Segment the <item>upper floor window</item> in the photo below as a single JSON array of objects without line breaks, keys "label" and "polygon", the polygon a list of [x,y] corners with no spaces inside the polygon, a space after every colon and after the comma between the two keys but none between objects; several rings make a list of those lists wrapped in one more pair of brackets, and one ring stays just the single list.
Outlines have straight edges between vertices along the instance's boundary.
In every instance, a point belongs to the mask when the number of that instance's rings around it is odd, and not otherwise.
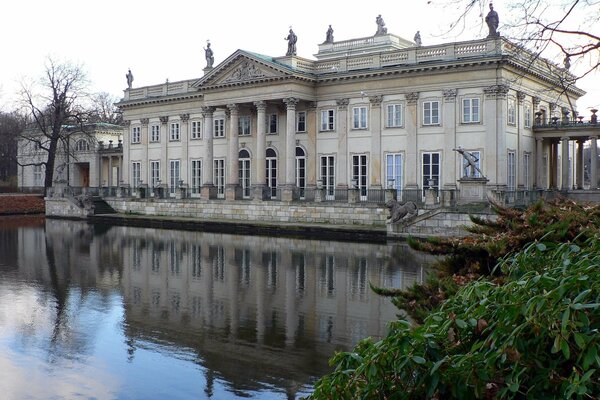
[{"label": "upper floor window", "polygon": [[439,101],[424,101],[423,104],[423,125],[439,125]]},{"label": "upper floor window", "polygon": [[84,139],[81,139],[77,141],[75,145],[75,150],[78,151],[89,151],[90,149],[89,143]]},{"label": "upper floor window", "polygon": [[462,123],[476,123],[480,122],[480,102],[479,98],[466,98],[468,99],[463,99],[462,104]]},{"label": "upper floor window", "polygon": [[512,99],[508,101],[508,119],[507,117],[508,124],[513,125],[517,124],[516,123],[516,106],[515,101]]},{"label": "upper floor window", "polygon": [[388,104],[387,107],[387,127],[401,127],[403,124],[403,110],[401,104]]},{"label": "upper floor window", "polygon": [[242,136],[246,136],[251,134],[251,120],[250,116],[240,116],[238,120],[238,134]]},{"label": "upper floor window", "polygon": [[296,132],[306,132],[306,113],[305,111],[301,111],[296,113]]},{"label": "upper floor window", "polygon": [[213,122],[214,126],[213,135],[214,138],[221,138],[225,137],[224,128],[224,118],[215,118]]},{"label": "upper floor window", "polygon": [[333,109],[328,109],[326,110],[321,110],[321,119],[320,130],[323,131],[331,131],[335,129],[335,110]]},{"label": "upper floor window", "polygon": [[177,122],[175,122],[170,124],[170,140],[172,141],[176,141],[180,140],[180,124]]},{"label": "upper floor window", "polygon": [[532,125],[532,111],[531,106],[527,105],[526,104],[524,111],[524,125],[526,128],[530,128]]},{"label": "upper floor window", "polygon": [[191,139],[200,139],[202,138],[201,129],[201,121],[192,121],[191,124]]},{"label": "upper floor window", "polygon": [[140,143],[141,141],[141,127],[139,126],[134,126],[136,127],[132,127],[132,130],[131,143]]},{"label": "upper floor window", "polygon": [[267,115],[267,133],[270,134],[276,134],[278,131],[278,115],[276,114],[271,114]]},{"label": "upper floor window", "polygon": [[150,135],[151,133],[150,140],[152,142],[159,142],[160,140],[160,125],[152,125],[150,128]]},{"label": "upper floor window", "polygon": [[366,129],[367,127],[367,107],[362,106],[364,107],[354,107],[353,110],[353,129]]}]

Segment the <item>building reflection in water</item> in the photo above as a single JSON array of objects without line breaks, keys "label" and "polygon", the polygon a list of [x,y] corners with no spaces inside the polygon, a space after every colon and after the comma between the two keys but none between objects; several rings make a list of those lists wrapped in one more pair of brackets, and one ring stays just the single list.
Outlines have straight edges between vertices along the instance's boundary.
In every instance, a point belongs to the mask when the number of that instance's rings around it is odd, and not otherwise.
[{"label": "building reflection in water", "polygon": [[[176,357],[191,357],[200,366],[205,379],[204,395],[213,396],[216,381],[230,393],[242,396],[248,393],[265,390],[287,393],[288,399],[307,391],[317,377],[328,371],[327,361],[336,350],[346,350],[368,335],[377,338],[386,335],[388,322],[396,318],[398,311],[388,299],[377,296],[370,290],[369,283],[377,286],[405,288],[423,279],[430,259],[411,250],[403,243],[371,244],[250,236],[126,227],[104,227],[69,221],[47,220],[45,235],[27,230],[35,237],[21,238],[20,257],[28,257],[32,246],[46,247],[49,263],[61,267],[38,278],[48,282],[68,282],[69,286],[117,288],[122,292],[124,313],[123,328],[130,360],[135,360],[137,350],[154,346]],[[21,266],[33,264],[22,259]],[[40,269],[27,272],[40,275]]]}]

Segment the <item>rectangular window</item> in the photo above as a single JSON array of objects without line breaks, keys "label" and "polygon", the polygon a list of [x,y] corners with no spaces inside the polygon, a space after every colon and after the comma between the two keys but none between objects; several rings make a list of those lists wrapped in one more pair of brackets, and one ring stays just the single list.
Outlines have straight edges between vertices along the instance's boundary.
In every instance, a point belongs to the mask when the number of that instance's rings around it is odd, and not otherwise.
[{"label": "rectangular window", "polygon": [[352,175],[353,185],[360,190],[360,194],[361,200],[367,200],[367,181],[368,177],[367,168],[367,155],[352,155]]},{"label": "rectangular window", "polygon": [[43,180],[44,182],[43,175],[43,171],[44,169],[42,165],[37,165],[33,166],[33,180],[34,178],[33,186],[43,186]]},{"label": "rectangular window", "polygon": [[140,126],[136,126],[132,128],[131,144],[132,143],[140,143],[141,141],[141,128]]},{"label": "rectangular window", "polygon": [[271,114],[266,116],[267,120],[266,122],[267,128],[267,134],[276,134],[278,131],[278,115],[276,114]]},{"label": "rectangular window", "polygon": [[200,139],[202,138],[201,127],[201,121],[192,121],[191,124],[191,139]]},{"label": "rectangular window", "polygon": [[174,194],[176,190],[179,185],[180,177],[180,160],[170,160],[169,179],[169,184],[170,194]]},{"label": "rectangular window", "polygon": [[388,189],[392,188],[396,189],[397,195],[397,200],[401,201],[402,177],[402,154],[397,153],[395,154],[386,154],[386,186]]},{"label": "rectangular window", "polygon": [[353,110],[353,129],[366,129],[367,127],[367,107],[354,107]]},{"label": "rectangular window", "polygon": [[149,128],[151,129],[151,134],[150,141],[153,142],[159,142],[160,140],[160,125],[153,125]]},{"label": "rectangular window", "polygon": [[514,151],[508,151],[507,166],[507,187],[508,191],[516,191],[516,159]]},{"label": "rectangular window", "polygon": [[530,185],[531,181],[530,176],[531,172],[531,154],[529,153],[524,153],[523,166],[523,174],[524,174],[523,178],[524,188],[526,189],[530,189]]},{"label": "rectangular window", "polygon": [[480,103],[479,98],[469,98],[467,99],[463,99],[462,104],[463,109],[462,112],[463,119],[462,122],[465,123],[480,123]]},{"label": "rectangular window", "polygon": [[141,181],[141,163],[139,162],[132,162],[132,183],[133,187],[137,187],[140,185]]},{"label": "rectangular window", "polygon": [[160,182],[160,162],[158,161],[151,161],[150,164],[150,182],[151,188],[154,188],[158,186]]},{"label": "rectangular window", "polygon": [[250,116],[240,116],[238,120],[238,135],[243,136],[247,136],[251,134],[251,120]]},{"label": "rectangular window", "polygon": [[306,113],[305,111],[301,111],[296,113],[296,132],[306,132]]},{"label": "rectangular window", "polygon": [[213,123],[214,127],[213,132],[213,137],[216,138],[223,138],[225,137],[224,126],[224,122],[225,122],[223,118],[216,118],[218,119],[214,119]]},{"label": "rectangular window", "polygon": [[329,109],[325,110],[321,110],[321,121],[320,130],[323,131],[331,131],[335,129],[335,110],[333,109]]},{"label": "rectangular window", "polygon": [[439,125],[439,101],[427,101],[423,103],[423,125]]},{"label": "rectangular window", "polygon": [[202,184],[202,160],[191,160],[191,189],[193,194],[197,194],[201,192],[200,191]]},{"label": "rectangular window", "polygon": [[214,176],[213,177],[213,181],[217,189],[217,198],[224,198],[225,196],[224,188],[225,188],[225,159],[215,159],[214,162],[213,172]]},{"label": "rectangular window", "polygon": [[532,124],[532,111],[530,106],[528,105],[525,106],[524,115],[524,124],[525,128],[531,128]]},{"label": "rectangular window", "polygon": [[509,100],[508,105],[508,116],[507,121],[508,119],[508,124],[513,125],[517,124],[516,123],[516,108],[515,101],[513,100]]},{"label": "rectangular window", "polygon": [[426,152],[422,154],[422,177],[423,197],[425,197],[425,190],[431,188],[438,190],[440,186],[440,178],[441,154],[437,152]]},{"label": "rectangular window", "polygon": [[320,156],[320,172],[321,181],[326,193],[326,200],[335,200],[335,160],[334,156]]},{"label": "rectangular window", "polygon": [[[480,172],[481,168],[481,155],[480,151],[471,151],[465,150],[465,154],[462,158],[461,156],[462,164],[463,177],[471,177],[480,178],[482,177]],[[474,163],[477,168],[471,168],[469,162],[466,157],[469,157]]]},{"label": "rectangular window", "polygon": [[170,124],[170,140],[173,141],[179,141],[180,139],[180,124],[177,122],[175,122]]},{"label": "rectangular window", "polygon": [[403,124],[403,110],[401,104],[389,104],[387,107],[387,127],[401,127]]}]

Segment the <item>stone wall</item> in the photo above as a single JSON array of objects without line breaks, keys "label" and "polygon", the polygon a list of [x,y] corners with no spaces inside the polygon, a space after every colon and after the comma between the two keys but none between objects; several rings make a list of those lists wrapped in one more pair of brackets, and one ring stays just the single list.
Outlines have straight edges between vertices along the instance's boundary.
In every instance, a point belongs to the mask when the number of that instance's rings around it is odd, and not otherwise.
[{"label": "stone wall", "polygon": [[74,199],[67,197],[46,197],[45,200],[46,216],[53,217],[86,219],[90,213],[90,211],[77,205]]},{"label": "stone wall", "polygon": [[117,198],[113,199],[106,199],[107,203],[118,212],[125,214],[129,213],[143,215],[181,217],[191,217],[206,220],[218,220],[277,223],[319,223],[335,225],[352,225],[385,227],[386,219],[389,213],[385,207],[373,205],[361,205],[338,203],[333,204],[272,202],[246,202],[238,201],[234,202],[210,200],[177,200],[171,199],[161,200],[157,199],[151,200],[123,199]]},{"label": "stone wall", "polygon": [[[414,218],[401,223],[388,225],[388,236],[393,237],[401,237],[405,238],[409,236],[418,237],[428,237],[432,236],[441,237],[460,237],[470,235],[463,227],[473,225],[469,217],[469,213],[439,209],[426,212]],[[490,213],[475,213],[482,217],[495,218],[495,215]]]}]

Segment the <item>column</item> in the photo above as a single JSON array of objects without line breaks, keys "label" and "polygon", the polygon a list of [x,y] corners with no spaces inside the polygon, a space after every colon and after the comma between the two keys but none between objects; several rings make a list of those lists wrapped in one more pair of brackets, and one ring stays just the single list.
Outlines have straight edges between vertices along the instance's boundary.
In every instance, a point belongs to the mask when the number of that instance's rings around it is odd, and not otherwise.
[{"label": "column", "polygon": [[583,167],[584,161],[583,163],[584,153],[584,144],[585,140],[581,138],[577,140],[576,167],[576,173],[575,188],[579,190],[583,190]]},{"label": "column", "polygon": [[516,159],[515,171],[516,175],[516,189],[524,188],[526,179],[524,175],[526,171],[523,167],[523,142],[525,139],[523,135],[524,133],[524,101],[526,96],[525,93],[519,91],[517,94],[516,117],[517,135],[517,145],[515,157]]},{"label": "column", "polygon": [[189,137],[189,114],[185,113],[180,115],[181,125],[180,129],[181,151],[180,179],[180,180],[189,185],[190,181],[189,180],[188,154],[189,148],[188,149]]},{"label": "column", "polygon": [[285,176],[284,187],[282,193],[282,200],[287,201],[292,201],[293,188],[296,186],[295,175],[295,150],[296,146],[295,139],[295,129],[296,107],[299,101],[299,99],[293,97],[282,99],[286,105],[286,128],[285,151]]},{"label": "column", "polygon": [[550,151],[548,159],[549,166],[548,169],[548,187],[551,189],[557,189],[558,185],[557,184],[557,176],[558,172],[557,161],[557,143],[556,139],[551,139],[550,144]]},{"label": "column", "polygon": [[487,177],[496,188],[506,187],[507,183],[507,156],[506,133],[506,119],[508,112],[506,99],[509,88],[505,85],[494,85],[484,89],[485,98],[483,109],[486,110],[484,114],[484,121],[486,132],[486,148],[493,150],[486,153],[484,159],[484,165],[482,169],[487,175]]},{"label": "column", "polygon": [[228,134],[228,158],[227,163],[228,171],[226,185],[226,191],[225,196],[226,200],[235,200],[235,190],[238,185],[239,179],[239,166],[238,162],[239,156],[239,136],[238,132],[239,116],[239,108],[237,104],[228,104],[227,107],[230,114]]},{"label": "column", "polygon": [[112,187],[113,186],[112,175],[112,167],[113,169],[112,160],[112,155],[109,155],[108,160],[108,177],[107,179],[108,187]]},{"label": "column", "polygon": [[[461,177],[457,172],[457,158],[462,158],[457,152],[451,151],[459,146],[456,141],[456,103],[457,89],[443,90],[443,111],[442,111],[444,135],[444,153],[442,157],[442,172],[441,177],[444,182],[440,182],[440,188],[449,189],[456,189],[456,181]],[[467,144],[460,144],[467,147]]]},{"label": "column", "polygon": [[535,184],[537,189],[545,189],[543,182],[543,138],[536,138],[536,177]]},{"label": "column", "polygon": [[202,198],[208,199],[211,198],[211,191],[214,192],[213,177],[213,119],[214,107],[203,106],[202,108],[204,135],[205,144],[204,149],[205,152],[202,167],[202,183],[201,194]]},{"label": "column", "polygon": [[165,196],[167,193],[166,188],[168,185],[168,176],[167,172],[169,167],[168,162],[168,145],[169,137],[168,126],[169,116],[161,116],[160,119],[161,125],[160,129],[161,129],[160,135],[161,143],[160,171],[160,179],[161,183],[159,186],[163,187],[165,191]]},{"label": "column", "polygon": [[257,112],[257,127],[255,157],[255,189],[254,199],[261,200],[263,189],[266,183],[266,169],[265,165],[266,149],[266,109],[267,105],[265,101],[257,101],[254,102]]},{"label": "column", "polygon": [[347,136],[348,132],[347,125],[347,112],[349,101],[347,98],[337,99],[336,101],[338,108],[337,122],[338,145],[336,182],[337,180],[337,188],[342,189],[348,189],[348,153]]},{"label": "column", "polygon": [[381,104],[383,99],[382,95],[368,97],[371,104],[371,120],[370,122],[371,126],[370,130],[371,134],[371,145],[370,170],[370,184],[373,189],[381,189],[382,185],[381,146],[381,121],[382,117]]},{"label": "column", "polygon": [[562,148],[562,156],[561,154],[562,159],[561,161],[562,167],[561,176],[562,174],[561,183],[561,190],[569,190],[569,143],[570,137],[561,137],[562,144],[561,142]]},{"label": "column", "polygon": [[307,187],[315,188],[316,186],[318,162],[317,135],[317,102],[312,102],[308,104],[307,111],[307,131],[308,141],[306,158],[307,156],[306,167]]},{"label": "column", "polygon": [[[149,140],[148,129],[149,118],[141,118],[141,144],[142,148],[141,165],[140,177],[144,183],[149,184],[150,182],[150,176],[148,158],[148,144]],[[107,182],[109,187],[111,186],[112,176],[112,166],[111,157],[109,157],[108,176]]]},{"label": "column", "polygon": [[121,175],[124,175],[122,179],[124,184],[130,184],[131,173],[129,172],[131,168],[130,163],[130,157],[129,153],[130,143],[130,131],[129,133],[130,121],[128,120],[124,120],[123,123],[123,169],[128,172]]},{"label": "column", "polygon": [[591,181],[590,185],[590,189],[596,189],[599,187],[598,182],[598,167],[597,163],[598,155],[597,141],[598,137],[595,136],[590,137],[591,153],[590,176]]},{"label": "column", "polygon": [[405,95],[407,101],[405,122],[407,133],[407,139],[406,158],[404,171],[406,180],[405,187],[407,189],[415,190],[419,188],[417,177],[419,172],[419,163],[417,157],[418,154],[417,145],[418,107],[419,92],[412,92]]}]

